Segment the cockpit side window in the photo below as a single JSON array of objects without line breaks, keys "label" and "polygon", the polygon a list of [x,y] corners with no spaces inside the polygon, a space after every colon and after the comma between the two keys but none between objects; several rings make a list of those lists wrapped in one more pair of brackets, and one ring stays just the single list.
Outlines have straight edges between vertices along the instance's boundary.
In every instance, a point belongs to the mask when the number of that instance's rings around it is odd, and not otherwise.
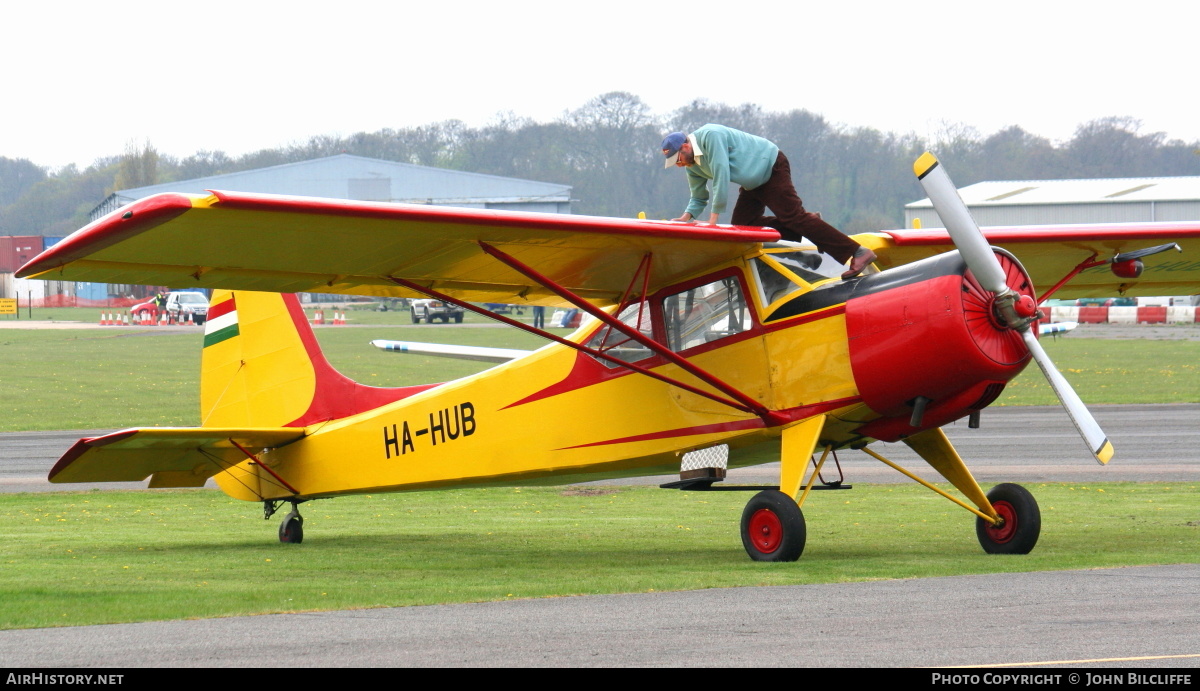
[{"label": "cockpit side window", "polygon": [[678,352],[722,338],[749,330],[751,326],[750,312],[740,283],[736,277],[730,276],[668,296],[663,301],[663,316],[669,347]]}]

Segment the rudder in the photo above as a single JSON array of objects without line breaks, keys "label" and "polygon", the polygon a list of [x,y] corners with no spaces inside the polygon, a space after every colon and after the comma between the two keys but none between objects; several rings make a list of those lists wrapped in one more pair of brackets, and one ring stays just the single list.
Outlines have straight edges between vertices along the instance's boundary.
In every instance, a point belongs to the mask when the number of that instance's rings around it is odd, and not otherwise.
[{"label": "rudder", "polygon": [[325,359],[296,295],[245,291],[214,291],[206,327],[201,369],[201,418],[203,427],[287,427],[302,426],[361,413],[432,388],[438,384],[391,388],[364,386],[338,373]]},{"label": "rudder", "polygon": [[[309,409],[317,390],[316,371],[283,294],[220,290],[213,293],[209,315],[206,321],[201,364],[201,424],[205,427],[274,427],[293,423]],[[305,320],[303,327],[311,333]]]}]

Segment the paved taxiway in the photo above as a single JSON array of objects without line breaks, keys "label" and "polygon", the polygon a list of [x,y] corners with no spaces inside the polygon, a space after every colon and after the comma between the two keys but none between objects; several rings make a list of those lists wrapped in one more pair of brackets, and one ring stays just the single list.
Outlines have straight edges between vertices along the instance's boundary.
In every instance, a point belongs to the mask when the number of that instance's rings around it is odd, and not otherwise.
[{"label": "paved taxiway", "polygon": [[667,667],[899,667],[1036,664],[1072,661],[1079,667],[1195,668],[1200,660],[1200,564],[1079,571],[989,575],[804,586],[753,587],[679,592],[541,599],[461,605],[411,607],[0,632],[0,658],[7,667],[95,668],[457,666],[516,667],[660,666]]}]

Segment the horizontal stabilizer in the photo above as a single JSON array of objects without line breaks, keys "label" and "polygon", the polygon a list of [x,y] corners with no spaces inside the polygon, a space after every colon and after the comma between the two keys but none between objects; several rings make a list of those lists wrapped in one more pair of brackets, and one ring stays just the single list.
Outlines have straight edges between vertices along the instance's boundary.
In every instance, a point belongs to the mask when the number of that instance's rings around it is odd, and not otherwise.
[{"label": "horizontal stabilizer", "polygon": [[304,437],[304,428],[147,428],[122,430],[105,436],[81,439],[68,450],[50,471],[48,479],[51,483],[126,482],[141,481],[154,474],[150,487],[200,487],[210,477],[248,459],[237,444],[254,453],[264,448],[276,448]]},{"label": "horizontal stabilizer", "polygon": [[438,344],[387,340],[372,340],[370,344],[383,350],[407,354],[445,357],[457,359],[499,363],[507,362],[527,355],[534,351],[474,346]]}]

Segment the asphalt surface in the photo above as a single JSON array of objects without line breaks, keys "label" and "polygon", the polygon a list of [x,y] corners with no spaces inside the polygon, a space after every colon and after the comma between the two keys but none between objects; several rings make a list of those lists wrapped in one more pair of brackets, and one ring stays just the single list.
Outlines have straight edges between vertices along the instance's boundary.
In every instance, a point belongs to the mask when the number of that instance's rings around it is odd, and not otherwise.
[{"label": "asphalt surface", "polygon": [[990,575],[802,586],[758,587],[311,613],[68,628],[0,631],[0,659],[5,666],[53,668],[310,667],[871,667],[1024,666],[1192,669],[1200,659],[1200,564],[1082,571]]}]

